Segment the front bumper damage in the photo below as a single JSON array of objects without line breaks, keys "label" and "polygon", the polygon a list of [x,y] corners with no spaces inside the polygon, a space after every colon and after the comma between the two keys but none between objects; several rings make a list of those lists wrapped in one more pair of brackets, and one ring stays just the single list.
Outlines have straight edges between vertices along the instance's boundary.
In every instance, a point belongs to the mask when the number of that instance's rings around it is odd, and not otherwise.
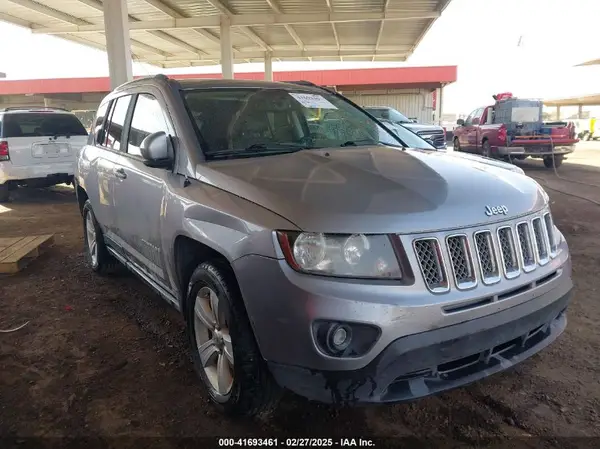
[{"label": "front bumper damage", "polygon": [[308,399],[337,404],[392,403],[409,401],[465,385],[509,368],[535,354],[550,344],[564,331],[567,322],[566,311],[571,291],[543,308],[517,319],[511,319],[518,306],[491,315],[446,327],[400,338],[394,341],[364,368],[352,371],[321,371],[270,362],[269,368],[279,384]]}]

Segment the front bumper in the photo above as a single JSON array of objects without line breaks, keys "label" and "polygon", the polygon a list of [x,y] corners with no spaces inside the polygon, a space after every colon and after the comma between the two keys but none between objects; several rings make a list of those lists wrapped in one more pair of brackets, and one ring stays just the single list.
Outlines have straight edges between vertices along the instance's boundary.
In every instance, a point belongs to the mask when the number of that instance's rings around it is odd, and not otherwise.
[{"label": "front bumper", "polygon": [[567,322],[566,310],[570,296],[569,292],[547,306],[532,313],[513,320],[515,311],[510,309],[472,321],[400,338],[392,343],[364,368],[353,371],[316,371],[294,366],[269,363],[271,371],[278,383],[296,393],[312,400],[330,403],[346,404],[403,402],[434,394],[470,383],[509,368],[533,355],[550,344],[564,331]]},{"label": "front bumper", "polygon": [[575,150],[574,146],[566,146],[554,147],[554,149],[548,146],[516,147],[497,147],[497,153],[501,156],[540,156],[561,155],[570,154]]}]

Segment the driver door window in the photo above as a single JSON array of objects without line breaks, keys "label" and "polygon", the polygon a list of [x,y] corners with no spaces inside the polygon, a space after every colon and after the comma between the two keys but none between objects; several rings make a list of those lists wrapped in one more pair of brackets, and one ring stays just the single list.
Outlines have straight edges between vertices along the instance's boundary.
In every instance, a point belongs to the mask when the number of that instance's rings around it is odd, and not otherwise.
[{"label": "driver door window", "polygon": [[136,156],[141,156],[140,146],[142,142],[148,135],[162,131],[169,135],[169,130],[167,124],[162,108],[159,102],[153,95],[147,94],[139,94],[136,101],[130,128],[128,135],[128,142],[127,153]]},{"label": "driver door window", "polygon": [[469,115],[465,121],[465,126],[470,126],[472,125],[473,117],[474,119],[478,111],[478,109],[477,109],[473,111],[469,114]]},{"label": "driver door window", "polygon": [[481,123],[480,122],[483,112],[483,108],[478,108],[474,113],[471,124],[473,125],[477,125]]}]

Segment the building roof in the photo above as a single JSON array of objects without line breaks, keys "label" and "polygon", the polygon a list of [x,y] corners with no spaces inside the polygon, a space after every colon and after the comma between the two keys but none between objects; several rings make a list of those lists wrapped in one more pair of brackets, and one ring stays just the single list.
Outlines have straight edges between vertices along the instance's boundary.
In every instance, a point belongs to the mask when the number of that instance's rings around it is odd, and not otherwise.
[{"label": "building roof", "polygon": [[[436,66],[434,67],[411,67],[393,68],[297,71],[274,72],[274,81],[294,81],[305,80],[319,85],[330,86],[336,86],[343,90],[369,89],[420,88],[435,88],[457,81],[457,66]],[[0,80],[0,95],[14,95],[106,92],[111,91],[109,77],[95,77],[93,78],[69,78],[47,79],[17,80]],[[168,75],[171,79],[216,79],[221,78],[220,74],[183,74],[181,75]],[[264,80],[264,74],[260,72],[252,73],[235,73],[236,79],[253,80]]]},{"label": "building roof", "polygon": [[[127,0],[132,54],[136,61],[145,62],[165,68],[175,67],[220,64],[220,26],[223,19],[232,25],[232,43],[235,62],[251,62],[263,60],[266,51],[276,60],[403,61],[412,53],[423,37],[451,0],[149,0]],[[26,27],[35,33],[52,35],[104,50],[106,45],[102,2],[97,0],[4,0],[0,4],[0,20]]]}]

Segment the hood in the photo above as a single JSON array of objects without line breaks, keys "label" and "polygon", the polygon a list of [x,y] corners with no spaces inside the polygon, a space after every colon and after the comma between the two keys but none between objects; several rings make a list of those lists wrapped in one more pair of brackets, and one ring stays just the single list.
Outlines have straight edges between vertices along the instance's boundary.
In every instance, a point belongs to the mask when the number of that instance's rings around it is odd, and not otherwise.
[{"label": "hood", "polygon": [[505,162],[495,159],[477,155],[473,154],[466,153],[453,151],[448,151],[446,154],[450,156],[473,162],[481,163],[492,166],[501,168],[515,172],[515,173],[524,174],[526,173],[519,167],[510,163]]},{"label": "hood", "polygon": [[416,133],[424,131],[442,131],[444,130],[440,126],[415,123],[400,123],[399,125],[404,127]]},{"label": "hood", "polygon": [[[524,175],[481,161],[462,158],[442,152],[398,149],[382,146],[325,150],[305,150],[290,154],[211,162],[198,165],[195,177],[262,206],[284,217],[304,231],[343,233],[413,233],[464,227],[504,220],[538,210],[547,202],[547,195],[535,181]],[[505,206],[507,213],[490,217],[485,214],[486,207]]]}]

